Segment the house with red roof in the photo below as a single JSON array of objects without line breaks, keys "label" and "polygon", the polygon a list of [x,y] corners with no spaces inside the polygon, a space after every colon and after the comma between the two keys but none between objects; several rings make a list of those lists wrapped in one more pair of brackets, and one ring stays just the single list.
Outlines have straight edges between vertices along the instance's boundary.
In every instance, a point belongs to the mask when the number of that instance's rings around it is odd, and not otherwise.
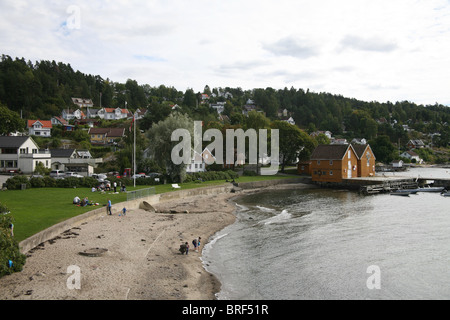
[{"label": "house with red roof", "polygon": [[46,137],[51,137],[52,122],[49,120],[28,120],[27,125],[28,131],[29,129],[29,133],[30,137],[32,135]]}]

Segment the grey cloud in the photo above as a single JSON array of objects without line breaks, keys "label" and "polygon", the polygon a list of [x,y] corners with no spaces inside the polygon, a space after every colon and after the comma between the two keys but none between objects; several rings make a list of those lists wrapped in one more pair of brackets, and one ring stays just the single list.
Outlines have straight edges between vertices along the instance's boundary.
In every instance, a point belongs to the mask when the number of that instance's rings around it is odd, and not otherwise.
[{"label": "grey cloud", "polygon": [[381,52],[389,52],[393,51],[397,49],[397,44],[391,41],[377,37],[364,38],[359,36],[351,35],[347,35],[340,41],[340,45],[339,49],[341,50],[348,49],[352,49],[364,51]]},{"label": "grey cloud", "polygon": [[318,48],[304,40],[302,40],[292,37],[287,37],[270,44],[263,44],[263,49],[272,53],[277,56],[289,56],[297,58],[306,59],[319,54]]}]

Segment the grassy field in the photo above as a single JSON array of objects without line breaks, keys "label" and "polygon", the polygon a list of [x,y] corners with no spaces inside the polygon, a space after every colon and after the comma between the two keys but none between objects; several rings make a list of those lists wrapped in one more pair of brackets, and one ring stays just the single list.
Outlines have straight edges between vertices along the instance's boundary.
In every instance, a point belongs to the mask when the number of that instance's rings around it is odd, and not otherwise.
[{"label": "grassy field", "polygon": [[[62,188],[35,188],[37,189],[19,190],[11,190],[0,192],[0,202],[8,207],[14,219],[14,229],[15,237],[19,242],[55,224],[97,208],[104,207],[110,198],[113,204],[123,202],[127,200],[126,193],[112,194],[108,192],[102,194],[98,192],[92,193],[89,188],[64,189]],[[275,176],[243,176],[236,180],[238,182],[246,182],[268,180],[291,178],[295,178],[297,176],[277,175]],[[221,180],[198,183],[194,182],[180,184],[182,190],[223,184],[227,181]],[[99,203],[99,206],[78,207],[71,203],[76,195],[82,199],[87,196],[90,202]],[[157,194],[174,191],[171,184],[154,186]],[[128,187],[126,191],[130,191],[151,187],[149,186],[136,186],[136,188]]]}]

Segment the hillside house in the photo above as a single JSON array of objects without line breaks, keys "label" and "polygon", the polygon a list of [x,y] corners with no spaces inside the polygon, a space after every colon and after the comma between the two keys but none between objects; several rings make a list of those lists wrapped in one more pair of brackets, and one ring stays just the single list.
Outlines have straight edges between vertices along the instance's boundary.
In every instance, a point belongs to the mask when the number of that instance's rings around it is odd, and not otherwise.
[{"label": "hillside house", "polygon": [[25,136],[10,137],[6,136],[0,136],[0,171],[5,173],[14,172],[21,172],[25,174],[32,174],[40,161],[43,164],[45,168],[50,168],[52,160],[50,152],[47,150],[39,150],[39,147],[31,137]]},{"label": "hillside house", "polygon": [[316,137],[320,135],[320,134],[324,134],[328,139],[331,139],[332,137],[332,133],[329,131],[315,131],[310,134],[311,137]]},{"label": "hillside house", "polygon": [[75,110],[71,109],[64,109],[63,111],[62,109],[61,117],[65,120],[81,119],[85,119],[86,118],[86,114],[82,111],[79,109]]},{"label": "hillside house", "polygon": [[424,148],[425,146],[424,142],[421,140],[409,140],[409,142],[407,144],[408,149],[409,149]]},{"label": "hillside house", "polygon": [[28,120],[27,125],[27,127],[29,131],[29,135],[32,135],[44,137],[51,137],[52,121],[36,120]]},{"label": "hillside house", "polygon": [[357,165],[358,167],[358,157],[352,145],[349,144],[345,145],[338,144],[336,145],[319,145],[313,152],[310,159],[311,161],[311,171],[312,181],[317,182],[340,182],[344,179],[354,178],[358,176]]},{"label": "hillside house", "polygon": [[116,108],[117,109],[111,108],[103,108],[98,111],[98,115],[101,119],[110,120],[117,120],[126,119],[133,116],[129,111],[128,109]]},{"label": "hillside house", "polygon": [[294,121],[293,117],[285,117],[281,118],[281,122],[282,121],[286,122],[292,125],[295,125],[295,119]]},{"label": "hillside house", "polygon": [[413,151],[406,151],[401,154],[400,153],[400,157],[408,159],[412,162],[421,164],[423,161],[417,153]]},{"label": "hillside house", "polygon": [[73,105],[74,104],[78,106],[76,107],[83,108],[92,108],[94,105],[92,100],[91,99],[79,98],[72,98]]},{"label": "hillside house", "polygon": [[113,144],[116,139],[119,139],[125,136],[125,129],[123,128],[90,128],[88,132],[90,136],[90,138],[91,144],[102,145]]},{"label": "hillside house", "polygon": [[370,177],[375,175],[375,164],[376,158],[370,146],[371,145],[353,144],[353,147],[356,153],[358,158],[357,165],[357,171],[358,177]]},{"label": "hillside house", "polygon": [[52,117],[51,120],[52,125],[59,125],[64,126],[69,124],[69,122],[61,117],[55,116],[56,117]]}]

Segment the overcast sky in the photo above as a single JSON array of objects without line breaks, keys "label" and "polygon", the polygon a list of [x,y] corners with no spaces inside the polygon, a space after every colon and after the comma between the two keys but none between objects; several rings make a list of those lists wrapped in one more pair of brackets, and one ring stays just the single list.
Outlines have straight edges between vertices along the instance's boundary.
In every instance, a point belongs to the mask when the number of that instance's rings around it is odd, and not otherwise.
[{"label": "overcast sky", "polygon": [[292,86],[317,92],[326,92],[369,101],[391,102],[407,100],[421,104],[450,103],[450,0],[415,0],[340,0],[299,1],[289,0],[209,0],[169,1],[81,0],[77,1],[35,0],[0,0],[0,53],[33,61],[46,60],[68,63],[76,70],[120,82],[133,78],[141,84],[173,86],[182,91],[191,88],[201,92],[206,84],[212,87],[240,87],[246,89],[272,87],[276,89]]}]

